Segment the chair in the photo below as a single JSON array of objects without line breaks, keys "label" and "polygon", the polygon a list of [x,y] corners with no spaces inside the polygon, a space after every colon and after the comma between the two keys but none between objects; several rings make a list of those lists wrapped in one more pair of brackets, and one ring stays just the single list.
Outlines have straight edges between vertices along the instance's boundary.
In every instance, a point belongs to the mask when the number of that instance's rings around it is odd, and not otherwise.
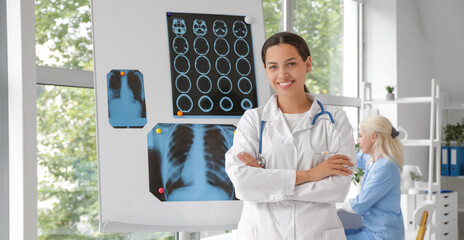
[{"label": "chair", "polygon": [[414,211],[414,220],[416,224],[419,224],[419,229],[416,238],[416,240],[423,240],[427,229],[427,225],[430,224],[432,215],[434,210],[435,210],[435,205],[433,201],[427,200],[419,207]]}]

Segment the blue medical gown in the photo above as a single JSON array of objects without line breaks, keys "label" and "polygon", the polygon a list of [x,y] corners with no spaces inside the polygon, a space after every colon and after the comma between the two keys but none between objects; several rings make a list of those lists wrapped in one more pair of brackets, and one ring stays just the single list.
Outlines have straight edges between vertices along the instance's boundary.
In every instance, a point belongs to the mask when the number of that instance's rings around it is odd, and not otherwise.
[{"label": "blue medical gown", "polygon": [[399,166],[385,158],[382,158],[376,161],[368,168],[367,167],[371,156],[366,154],[358,153],[357,155],[358,167],[365,170],[364,178],[362,184],[361,191],[355,198],[350,200],[350,204],[352,208],[357,214],[362,216],[362,220],[363,228],[359,229],[346,229],[347,240],[354,239],[383,239],[400,240],[404,239],[404,227],[403,218],[400,205],[401,198],[400,179],[401,181]]}]

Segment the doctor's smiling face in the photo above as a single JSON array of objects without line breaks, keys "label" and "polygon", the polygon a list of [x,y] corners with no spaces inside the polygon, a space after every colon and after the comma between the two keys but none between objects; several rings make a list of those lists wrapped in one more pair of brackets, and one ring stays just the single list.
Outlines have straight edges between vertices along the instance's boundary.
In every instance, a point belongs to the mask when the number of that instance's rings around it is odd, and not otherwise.
[{"label": "doctor's smiling face", "polygon": [[271,85],[276,92],[281,96],[297,94],[300,94],[304,92],[304,84],[306,79],[306,75],[311,69],[311,57],[309,56],[304,60],[295,46],[289,44],[283,43],[281,44],[275,45],[268,48],[265,54],[265,71]]}]

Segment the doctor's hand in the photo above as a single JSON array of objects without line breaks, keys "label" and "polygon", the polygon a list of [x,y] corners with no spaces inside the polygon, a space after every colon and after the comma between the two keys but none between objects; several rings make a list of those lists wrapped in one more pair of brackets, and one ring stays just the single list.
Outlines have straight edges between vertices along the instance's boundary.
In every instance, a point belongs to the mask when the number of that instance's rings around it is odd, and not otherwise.
[{"label": "doctor's hand", "polygon": [[354,166],[354,164],[350,162],[349,157],[342,155],[334,155],[320,164],[313,168],[305,171],[298,171],[297,173],[296,186],[305,182],[311,182],[318,181],[327,177],[334,175],[339,175],[348,176],[354,173],[346,166]]},{"label": "doctor's hand", "polygon": [[237,155],[240,161],[241,160],[247,166],[261,168],[263,167],[258,163],[256,159],[249,154],[245,152],[243,152]]}]

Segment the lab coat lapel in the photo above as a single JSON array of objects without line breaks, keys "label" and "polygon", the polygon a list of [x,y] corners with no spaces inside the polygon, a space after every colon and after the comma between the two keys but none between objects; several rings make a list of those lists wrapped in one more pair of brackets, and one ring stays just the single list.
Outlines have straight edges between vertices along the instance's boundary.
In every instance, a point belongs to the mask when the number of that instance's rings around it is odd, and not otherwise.
[{"label": "lab coat lapel", "polygon": [[312,103],[311,107],[307,114],[303,117],[302,121],[294,128],[293,132],[303,131],[308,129],[311,127],[311,123],[314,116],[321,111],[320,107],[317,103],[315,98],[310,93],[306,93],[306,94],[308,98]]},{"label": "lab coat lapel", "polygon": [[294,138],[292,133],[282,112],[280,111],[279,110],[280,113],[277,120],[274,120],[270,122],[270,124],[281,137],[286,141],[290,143],[294,144]]},{"label": "lab coat lapel", "polygon": [[274,94],[266,104],[263,109],[262,118],[262,120],[267,122],[265,123],[269,125],[269,126],[275,128],[275,132],[277,132],[284,140],[289,142],[294,143],[293,135],[292,134],[290,130],[283,114],[277,105],[277,94]]}]

